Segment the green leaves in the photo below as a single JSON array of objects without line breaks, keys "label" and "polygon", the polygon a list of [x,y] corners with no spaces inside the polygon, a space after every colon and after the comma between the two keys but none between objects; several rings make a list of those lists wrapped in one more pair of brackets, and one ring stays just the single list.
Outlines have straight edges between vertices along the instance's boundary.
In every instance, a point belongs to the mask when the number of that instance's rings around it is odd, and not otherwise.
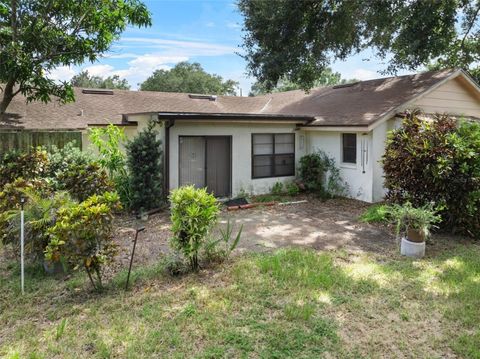
[{"label": "green leaves", "polygon": [[[57,213],[56,223],[48,229],[50,240],[45,250],[45,258],[50,261],[57,261],[62,257],[75,267],[82,265],[88,273],[94,287],[101,286],[101,266],[113,259],[116,252],[116,246],[112,238],[113,224],[113,213],[121,209],[118,195],[114,192],[105,192],[102,196],[94,195],[80,203],[60,208]],[[97,284],[93,280],[89,271],[94,271],[97,275]]]},{"label": "green leaves", "polygon": [[131,208],[137,212],[146,211],[160,206],[164,199],[163,190],[163,181],[162,177],[163,169],[162,165],[163,157],[162,145],[161,141],[157,139],[158,131],[154,130],[155,123],[151,122],[148,127],[138,134],[132,141],[127,144],[127,159],[128,173],[130,177],[131,203]]},{"label": "green leaves", "polygon": [[59,66],[77,65],[87,61],[93,62],[110,48],[112,42],[118,38],[128,25],[137,26],[150,26],[151,16],[145,5],[137,0],[94,0],[84,1],[68,0],[46,1],[18,0],[14,2],[15,7],[11,6],[12,2],[8,0],[0,0],[0,41],[1,45],[0,60],[0,83],[5,84],[0,107],[0,113],[4,113],[12,99],[17,93],[21,93],[30,101],[38,100],[49,103],[54,95],[64,102],[74,101],[74,97],[71,85],[67,83],[57,83],[48,78],[49,71]]},{"label": "green leaves", "polygon": [[208,193],[206,189],[197,189],[193,186],[184,186],[172,191],[170,196],[172,228],[173,236],[170,242],[174,248],[181,251],[190,261],[193,270],[198,270],[198,253],[200,249],[206,242],[206,237],[209,231],[216,222],[219,211],[219,206],[217,201],[213,195]]},{"label": "green leaves", "polygon": [[432,202],[437,206],[444,206],[439,212],[443,220],[442,226],[452,231],[476,237],[480,237],[480,200],[476,194],[480,191],[480,124],[473,122],[457,121],[446,116],[438,116],[430,122],[420,120],[417,113],[411,113],[404,120],[403,127],[390,133],[383,159],[383,164],[385,175],[385,186],[388,190],[387,198],[396,203],[403,203],[408,200],[415,206],[424,206]]},{"label": "green leaves", "polygon": [[235,95],[238,83],[232,80],[223,80],[223,78],[217,75],[212,75],[205,72],[199,63],[180,62],[172,70],[157,70],[146,80],[142,83],[140,87],[142,91],[184,92],[182,93],[205,94],[230,95]]},{"label": "green leaves", "polygon": [[122,79],[117,75],[110,76],[105,78],[98,76],[89,75],[88,71],[86,70],[76,75],[72,78],[70,82],[72,86],[76,87],[89,88],[112,89],[129,90],[130,86],[126,79]]},{"label": "green leaves", "polygon": [[445,68],[460,67],[474,70],[474,77],[480,78],[478,63],[480,59],[480,39],[478,31],[480,4],[476,1],[426,1],[422,0],[406,1],[303,1],[277,0],[274,6],[268,0],[240,0],[237,5],[244,18],[244,28],[245,32],[243,44],[249,72],[270,91],[279,83],[287,79],[305,89],[311,88],[331,64],[337,60],[343,60],[368,48],[380,59],[386,63],[385,73],[394,74],[402,69],[411,70],[434,63],[435,68]]}]

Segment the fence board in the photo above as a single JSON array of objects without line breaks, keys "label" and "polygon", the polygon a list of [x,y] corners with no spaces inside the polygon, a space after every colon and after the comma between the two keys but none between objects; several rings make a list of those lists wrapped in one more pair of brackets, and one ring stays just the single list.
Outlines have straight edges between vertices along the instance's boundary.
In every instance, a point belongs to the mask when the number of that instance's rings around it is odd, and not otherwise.
[{"label": "fence board", "polygon": [[40,132],[32,131],[0,131],[0,155],[10,150],[15,149],[23,151],[29,151],[32,147],[43,146],[49,148],[54,145],[62,149],[67,143],[74,141],[78,147],[82,148],[82,134],[78,131],[38,131]]}]

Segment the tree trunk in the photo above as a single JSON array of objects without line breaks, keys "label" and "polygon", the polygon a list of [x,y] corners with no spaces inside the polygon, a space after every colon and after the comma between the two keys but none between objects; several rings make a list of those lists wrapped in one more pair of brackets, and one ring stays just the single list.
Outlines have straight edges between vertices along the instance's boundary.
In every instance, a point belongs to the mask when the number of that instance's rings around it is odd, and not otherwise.
[{"label": "tree trunk", "polygon": [[15,82],[11,80],[9,80],[5,86],[3,90],[3,96],[0,103],[0,115],[3,115],[6,111],[14,96],[13,91]]}]

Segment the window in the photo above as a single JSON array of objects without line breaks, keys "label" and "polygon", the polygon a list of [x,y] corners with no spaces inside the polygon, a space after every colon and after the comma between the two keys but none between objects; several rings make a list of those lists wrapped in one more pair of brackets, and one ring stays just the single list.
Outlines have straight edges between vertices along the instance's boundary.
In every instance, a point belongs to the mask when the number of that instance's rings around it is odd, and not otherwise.
[{"label": "window", "polygon": [[295,173],[295,139],[294,134],[252,134],[252,178],[265,178],[270,177],[293,176]]},{"label": "window", "polygon": [[356,164],[357,142],[357,138],[356,134],[342,134],[342,161],[343,163],[347,163]]}]

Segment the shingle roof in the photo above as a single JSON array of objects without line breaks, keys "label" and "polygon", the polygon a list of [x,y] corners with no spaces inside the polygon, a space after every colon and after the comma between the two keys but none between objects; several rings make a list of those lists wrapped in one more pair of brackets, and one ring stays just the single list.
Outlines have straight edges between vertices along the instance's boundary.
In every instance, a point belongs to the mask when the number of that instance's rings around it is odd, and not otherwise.
[{"label": "shingle roof", "polygon": [[122,114],[169,112],[179,113],[214,114],[228,114],[300,116],[307,116],[312,118],[310,125],[366,125],[370,124],[387,112],[399,106],[422,93],[436,84],[454,74],[456,70],[445,70],[436,72],[426,72],[420,74],[364,81],[347,86],[314,88],[308,93],[298,90],[252,97],[218,96],[215,101],[206,99],[191,98],[188,94],[156,92],[114,90],[113,95],[84,93],[81,88],[75,88],[76,102],[62,105],[57,100],[47,104],[36,102],[26,104],[23,96],[16,96],[9,107],[8,112],[0,122],[0,128],[49,129],[83,129],[92,124],[100,125],[109,123],[122,124]]}]

